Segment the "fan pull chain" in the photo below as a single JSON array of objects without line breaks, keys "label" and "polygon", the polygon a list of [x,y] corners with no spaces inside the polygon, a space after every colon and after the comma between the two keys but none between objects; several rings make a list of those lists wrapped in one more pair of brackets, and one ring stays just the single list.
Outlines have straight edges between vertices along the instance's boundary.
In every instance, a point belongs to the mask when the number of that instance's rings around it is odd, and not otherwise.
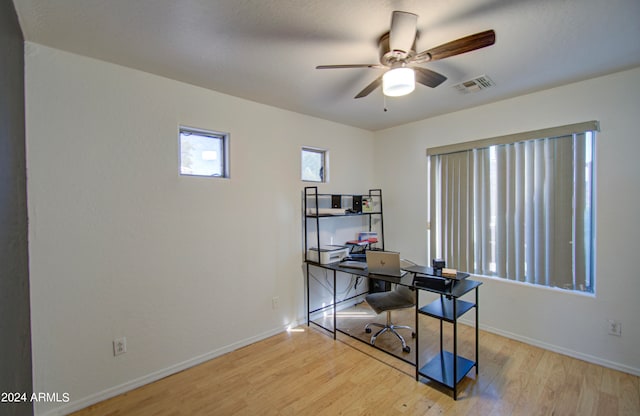
[{"label": "fan pull chain", "polygon": [[383,108],[384,112],[387,112],[388,111],[386,103],[386,95],[383,94]]}]

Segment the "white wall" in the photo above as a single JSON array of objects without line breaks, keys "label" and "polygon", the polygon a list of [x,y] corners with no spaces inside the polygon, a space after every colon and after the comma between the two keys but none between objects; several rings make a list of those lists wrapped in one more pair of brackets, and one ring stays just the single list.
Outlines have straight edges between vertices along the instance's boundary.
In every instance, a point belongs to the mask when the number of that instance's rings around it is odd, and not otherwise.
[{"label": "white wall", "polygon": [[[537,345],[635,374],[640,374],[640,269],[637,262],[640,233],[640,177],[638,119],[640,112],[640,67],[632,70],[531,94],[382,131],[376,133],[376,178],[385,191],[385,226],[388,246],[399,249],[405,257],[421,262],[427,262],[426,245],[427,161],[425,151],[428,147],[480,139],[591,120],[599,120],[602,127],[597,139],[596,171],[597,179],[597,271],[595,296],[578,295],[486,278],[480,278],[484,283],[480,290],[480,324],[483,328]],[[607,335],[607,318],[622,321],[622,337]]]},{"label": "white wall", "polygon": [[[179,369],[275,333],[305,316],[302,268],[300,148],[305,145],[330,149],[331,183],[320,187],[322,192],[363,192],[372,187],[372,133],[251,102],[144,73],[37,45],[26,44],[26,106],[31,297],[35,392],[70,393],[71,403],[36,403],[37,414],[68,412]],[[178,129],[179,124],[231,133],[231,180],[178,176]],[[116,358],[112,353],[112,339],[126,335],[128,352]],[[272,310],[272,296],[279,296],[279,310]]]}]

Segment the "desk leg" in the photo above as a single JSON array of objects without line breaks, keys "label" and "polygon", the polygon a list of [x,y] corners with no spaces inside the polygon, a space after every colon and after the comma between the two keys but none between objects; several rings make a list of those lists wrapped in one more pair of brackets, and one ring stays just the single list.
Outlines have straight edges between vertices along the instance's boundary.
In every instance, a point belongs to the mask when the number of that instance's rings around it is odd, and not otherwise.
[{"label": "desk leg", "polygon": [[336,305],[337,297],[336,292],[337,294],[336,277],[337,273],[334,269],[333,274],[333,336],[334,340],[336,340],[337,330],[337,319],[336,317],[337,313]]},{"label": "desk leg", "polygon": [[415,377],[416,381],[419,381],[419,373],[420,365],[419,358],[420,354],[419,341],[420,338],[419,333],[419,328],[420,320],[418,311],[419,309],[419,296],[420,290],[416,290],[416,297],[414,322],[415,338]]},{"label": "desk leg", "polygon": [[[440,319],[440,354],[442,354],[443,350],[443,321],[444,320]],[[442,310],[444,310],[444,300],[443,295],[440,295],[441,304],[442,306]]]},{"label": "desk leg", "polygon": [[454,387],[453,392],[453,396],[454,400],[457,400],[457,384],[458,386],[457,377],[457,366],[458,358],[457,351],[457,298],[453,298],[453,303],[452,301],[453,309],[453,383]]},{"label": "desk leg", "polygon": [[475,355],[476,365],[475,363],[476,371],[476,376],[479,371],[479,293],[478,291],[479,287],[475,287],[475,310],[476,314],[475,325],[475,339],[476,343],[475,348]]},{"label": "desk leg", "polygon": [[309,278],[309,273],[310,267],[308,262],[306,265],[306,289],[307,310],[307,325],[309,328],[310,324],[310,292],[309,283],[310,285]]}]

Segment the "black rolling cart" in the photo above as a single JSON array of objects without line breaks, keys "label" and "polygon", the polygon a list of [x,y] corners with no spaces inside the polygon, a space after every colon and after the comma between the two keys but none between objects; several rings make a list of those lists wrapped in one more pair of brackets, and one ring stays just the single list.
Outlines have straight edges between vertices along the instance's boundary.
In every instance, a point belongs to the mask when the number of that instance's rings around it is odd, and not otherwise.
[{"label": "black rolling cart", "polygon": [[[452,390],[454,400],[457,400],[457,386],[473,367],[478,375],[479,329],[479,313],[478,308],[479,302],[478,289],[482,282],[467,280],[468,273],[457,273],[456,278],[448,279],[428,273],[430,268],[424,268],[427,273],[416,273],[414,283],[416,288],[438,294],[439,298],[424,306],[416,309],[416,322],[419,322],[420,316],[426,316],[440,320],[439,353],[421,366],[420,357],[416,355],[416,380],[424,377]],[[475,308],[475,356],[473,360],[459,355],[457,346],[458,318]],[[444,322],[451,323],[453,332],[452,343],[452,351],[444,350]],[[475,303],[460,299],[463,296],[475,290]],[[436,284],[441,279],[441,285]],[[420,328],[418,323],[416,329]]]}]

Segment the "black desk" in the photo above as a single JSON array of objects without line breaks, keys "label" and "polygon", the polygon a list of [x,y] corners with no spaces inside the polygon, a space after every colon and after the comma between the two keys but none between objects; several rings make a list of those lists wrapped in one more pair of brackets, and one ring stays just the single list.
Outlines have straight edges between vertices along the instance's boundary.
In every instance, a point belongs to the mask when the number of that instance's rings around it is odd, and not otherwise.
[{"label": "black desk", "polygon": [[[370,274],[365,270],[341,267],[337,264],[322,264],[306,261],[307,293],[307,325],[314,324],[333,334],[335,340],[338,332],[354,337],[350,334],[337,328],[337,316],[336,309],[339,304],[364,295],[364,293],[355,295],[337,302],[336,293],[336,287],[337,273],[340,272],[365,278],[372,278],[437,294],[439,298],[425,306],[419,308],[419,296],[416,296],[415,321],[416,344],[415,349],[415,363],[379,348],[379,350],[386,352],[403,361],[416,367],[415,378],[419,380],[424,377],[452,390],[454,399],[457,399],[457,386],[473,367],[478,375],[479,330],[478,325],[479,313],[478,308],[479,304],[478,287],[483,283],[467,279],[468,274],[460,273],[454,278],[446,278],[445,284],[441,284],[437,281],[443,277],[433,275],[430,268],[419,266],[408,268],[408,272],[401,278],[374,274]],[[318,267],[333,272],[333,303],[312,311],[309,307],[310,300],[309,277],[310,267]],[[419,329],[420,316],[426,316],[440,320],[440,353],[425,364],[420,366]],[[460,317],[475,307],[475,361],[459,356],[457,352],[457,321]],[[333,309],[333,328],[328,328],[311,320],[311,315],[326,309]],[[450,322],[453,327],[453,352],[445,351],[443,347],[443,322]],[[469,302],[459,298],[475,289],[475,303]]]}]

